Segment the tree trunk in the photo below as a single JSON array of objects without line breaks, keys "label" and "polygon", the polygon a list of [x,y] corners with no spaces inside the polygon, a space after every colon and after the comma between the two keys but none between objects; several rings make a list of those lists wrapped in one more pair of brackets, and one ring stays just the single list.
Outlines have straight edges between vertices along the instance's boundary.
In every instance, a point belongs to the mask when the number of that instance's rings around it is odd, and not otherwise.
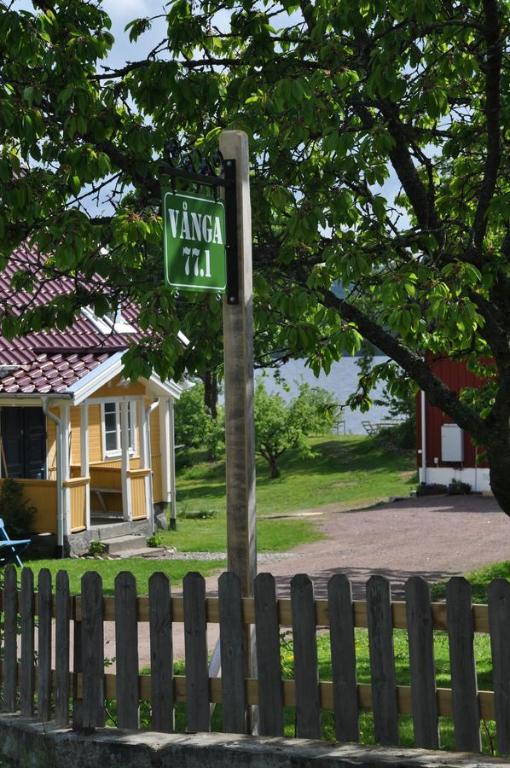
[{"label": "tree trunk", "polygon": [[278,457],[274,455],[270,456],[270,475],[271,479],[274,479],[279,477],[280,475],[280,471],[278,465]]},{"label": "tree trunk", "polygon": [[495,498],[503,511],[510,516],[510,433],[508,429],[503,429],[503,435],[498,435],[492,440],[487,448],[487,452],[490,470],[490,485]]},{"label": "tree trunk", "polygon": [[208,371],[203,375],[204,391],[204,403],[212,418],[216,420],[217,414],[218,390],[218,379],[216,371]]}]

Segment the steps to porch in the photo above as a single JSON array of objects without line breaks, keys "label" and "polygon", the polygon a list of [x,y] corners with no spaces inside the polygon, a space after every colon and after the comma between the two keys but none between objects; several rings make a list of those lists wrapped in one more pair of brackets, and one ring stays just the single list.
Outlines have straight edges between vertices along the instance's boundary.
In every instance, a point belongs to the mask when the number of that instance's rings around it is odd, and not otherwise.
[{"label": "steps to porch", "polygon": [[73,535],[70,541],[72,545],[72,555],[81,556],[88,554],[91,542],[100,542],[106,546],[106,555],[119,556],[130,556],[134,554],[151,553],[156,551],[146,546],[146,540],[152,533],[152,523],[148,519],[137,521],[124,521],[118,517],[107,515],[94,515],[90,529]]},{"label": "steps to porch", "polygon": [[139,535],[128,534],[108,539],[101,539],[101,543],[106,547],[106,554],[122,557],[142,556],[157,557],[167,552],[164,548],[151,548],[147,546],[145,538]]}]

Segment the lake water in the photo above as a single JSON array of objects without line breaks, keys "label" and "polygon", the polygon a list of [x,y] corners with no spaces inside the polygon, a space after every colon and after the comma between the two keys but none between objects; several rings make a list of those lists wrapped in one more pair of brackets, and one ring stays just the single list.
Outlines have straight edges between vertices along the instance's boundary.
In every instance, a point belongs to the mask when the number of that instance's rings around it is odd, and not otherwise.
[{"label": "lake water", "polygon": [[[344,357],[338,362],[333,364],[330,372],[327,376],[323,373],[317,378],[302,360],[292,360],[280,368],[280,374],[290,388],[289,392],[284,391],[280,384],[274,381],[273,372],[268,369],[264,378],[266,389],[271,392],[278,392],[287,400],[296,396],[299,383],[304,382],[312,386],[319,386],[333,393],[336,398],[343,405],[348,396],[356,390],[359,370],[356,357]],[[379,406],[373,406],[368,412],[362,413],[358,410],[353,411],[348,407],[344,409],[345,429],[346,433],[355,434],[366,434],[361,421],[381,421],[389,415],[387,408]],[[380,384],[372,393],[373,398],[380,397],[383,388]],[[386,358],[378,357],[373,359],[375,364],[381,362]],[[256,371],[256,380],[264,375],[261,371]]]}]

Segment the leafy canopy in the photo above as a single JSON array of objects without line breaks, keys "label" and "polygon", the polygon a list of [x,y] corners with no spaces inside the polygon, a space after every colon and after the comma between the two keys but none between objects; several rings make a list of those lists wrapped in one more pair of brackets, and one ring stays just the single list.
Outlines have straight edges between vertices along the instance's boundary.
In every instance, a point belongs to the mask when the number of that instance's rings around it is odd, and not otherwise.
[{"label": "leafy canopy", "polygon": [[[168,181],[168,139],[209,152],[223,128],[244,128],[251,142],[254,239],[256,347],[258,355],[305,356],[314,370],[327,370],[341,354],[358,350],[363,336],[383,351],[440,407],[488,447],[492,486],[504,507],[510,510],[510,307],[510,189],[507,146],[510,129],[508,38],[510,23],[510,0],[315,0],[250,3],[243,0],[171,0],[164,15],[132,21],[128,35],[135,42],[151,27],[161,28],[161,44],[146,58],[109,71],[103,61],[112,43],[109,19],[99,2],[38,1],[31,12],[0,1],[0,235],[3,260],[25,238],[40,247],[42,270],[76,275],[77,292],[73,297],[60,297],[42,311],[28,308],[18,320],[7,307],[3,312],[3,333],[66,324],[80,305],[91,304],[99,315],[124,296],[139,301],[146,340],[125,356],[131,375],[146,374],[152,366],[163,376],[204,369],[215,359],[221,334],[221,310],[215,296],[181,298],[162,284],[160,190]],[[440,383],[423,354],[464,356],[473,367],[483,362],[489,375],[482,408]],[[178,328],[199,342],[182,351],[175,337]],[[109,294],[93,284],[94,273],[108,280]],[[32,277],[20,273],[15,285],[30,290]]]}]

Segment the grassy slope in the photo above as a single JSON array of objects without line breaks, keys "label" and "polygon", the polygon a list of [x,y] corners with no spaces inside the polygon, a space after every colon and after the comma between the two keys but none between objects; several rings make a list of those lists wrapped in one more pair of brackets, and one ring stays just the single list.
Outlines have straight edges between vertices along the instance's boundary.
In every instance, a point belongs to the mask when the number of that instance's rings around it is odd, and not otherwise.
[{"label": "grassy slope", "polygon": [[[311,439],[314,456],[304,457],[294,450],[289,450],[281,459],[281,478],[269,480],[267,466],[261,459],[257,459],[257,484],[258,544],[260,550],[286,550],[317,537],[313,524],[307,520],[289,520],[269,519],[271,515],[286,514],[334,503],[345,508],[368,505],[392,496],[407,495],[415,482],[414,461],[413,453],[389,451],[372,438],[325,436]],[[178,519],[178,531],[163,534],[165,544],[175,546],[180,550],[197,551],[204,550],[223,551],[225,547],[225,468],[224,460],[213,464],[199,461],[193,466],[179,470],[177,484],[180,513],[215,510],[217,515],[212,519],[198,520]],[[199,459],[201,454],[194,454],[194,459]]]}]

